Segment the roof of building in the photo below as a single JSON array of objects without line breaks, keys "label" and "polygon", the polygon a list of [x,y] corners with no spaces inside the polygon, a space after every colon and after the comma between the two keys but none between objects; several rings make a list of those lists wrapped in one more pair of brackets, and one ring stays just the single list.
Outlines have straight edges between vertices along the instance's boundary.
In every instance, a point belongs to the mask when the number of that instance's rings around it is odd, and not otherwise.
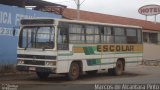
[{"label": "roof of building", "polygon": [[[62,14],[64,8],[68,7],[64,5],[63,5],[50,2],[49,2],[42,0],[0,0],[0,4],[8,5],[12,6],[16,6],[25,8],[26,6],[30,6],[32,9],[45,12],[49,12],[48,10],[52,10],[50,12],[53,12],[57,14]],[[31,7],[34,6],[33,8]]]},{"label": "roof of building", "polygon": [[41,0],[0,0],[0,4],[10,5],[23,7],[23,3],[25,6],[53,6],[66,7],[66,6],[59,4],[49,2]]},{"label": "roof of building", "polygon": [[[82,11],[81,9],[80,14],[80,20],[89,21],[99,22],[106,23],[118,24],[129,25],[139,26],[143,28],[145,30],[160,31],[160,23],[157,23],[149,21],[142,20],[130,18],[123,17],[111,15],[104,14],[92,12],[86,11]],[[76,13],[77,13],[75,9],[71,9],[68,8],[64,9],[63,13],[63,17],[69,19],[76,19],[77,17],[76,18]]]}]

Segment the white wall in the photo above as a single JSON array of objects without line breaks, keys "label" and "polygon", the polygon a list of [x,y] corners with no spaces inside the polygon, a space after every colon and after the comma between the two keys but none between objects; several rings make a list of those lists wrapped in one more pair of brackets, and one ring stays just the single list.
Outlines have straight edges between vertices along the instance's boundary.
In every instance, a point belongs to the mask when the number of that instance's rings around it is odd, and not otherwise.
[{"label": "white wall", "polygon": [[156,44],[144,43],[144,50],[143,59],[146,60],[151,60],[160,59],[160,44]]}]

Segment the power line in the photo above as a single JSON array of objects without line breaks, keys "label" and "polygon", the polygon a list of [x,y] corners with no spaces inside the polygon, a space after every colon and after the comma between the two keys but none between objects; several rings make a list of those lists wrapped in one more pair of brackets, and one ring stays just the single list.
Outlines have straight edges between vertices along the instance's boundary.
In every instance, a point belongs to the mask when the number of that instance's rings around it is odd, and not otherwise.
[{"label": "power line", "polygon": [[60,3],[71,2],[71,0],[66,0],[68,1],[56,2],[53,3]]},{"label": "power line", "polygon": [[74,1],[77,6],[77,20],[81,19],[80,18],[80,6],[87,0],[83,0],[81,3],[80,0],[66,0],[68,1],[56,2],[54,3],[62,3]]},{"label": "power line", "polygon": [[81,5],[87,0],[83,0],[80,4]]},{"label": "power line", "polygon": [[[80,0],[79,2],[80,6],[81,5],[87,0],[84,0],[80,3]],[[78,4],[78,0],[76,3],[76,0],[71,0],[73,1],[77,4]]]}]

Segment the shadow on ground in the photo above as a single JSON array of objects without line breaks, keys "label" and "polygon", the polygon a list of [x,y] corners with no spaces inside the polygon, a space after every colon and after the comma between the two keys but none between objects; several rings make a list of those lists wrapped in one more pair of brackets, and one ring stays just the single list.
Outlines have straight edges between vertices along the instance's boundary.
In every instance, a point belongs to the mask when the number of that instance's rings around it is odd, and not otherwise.
[{"label": "shadow on ground", "polygon": [[[74,80],[77,81],[86,81],[100,79],[104,79],[102,78],[106,79],[121,78],[128,78],[140,76],[144,75],[146,74],[141,74],[133,73],[125,72],[120,76],[115,76],[108,74],[110,73],[104,72],[106,73],[102,72],[104,73],[100,72],[102,73],[98,73],[95,75],[88,75],[84,73],[84,74],[80,76],[78,80]],[[43,79],[43,80],[38,78],[34,75],[33,77],[29,77],[23,80],[30,81],[32,81],[42,83],[46,83],[49,84],[47,83],[53,84],[53,83],[57,84],[55,83],[59,84],[59,83],[74,82],[72,81],[68,81],[65,75],[53,75],[55,74],[49,76],[49,78],[45,79]]]}]

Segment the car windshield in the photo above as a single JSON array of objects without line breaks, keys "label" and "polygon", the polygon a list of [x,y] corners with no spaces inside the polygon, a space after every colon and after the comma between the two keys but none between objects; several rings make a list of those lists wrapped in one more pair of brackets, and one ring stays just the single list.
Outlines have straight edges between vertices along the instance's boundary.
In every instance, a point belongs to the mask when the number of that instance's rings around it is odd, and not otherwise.
[{"label": "car windshield", "polygon": [[54,35],[55,31],[53,26],[35,26],[31,27],[25,27],[21,30],[19,38],[19,47],[22,48],[26,48],[24,49],[31,48],[36,48],[49,49],[53,49],[54,47],[54,37],[55,39]]}]

